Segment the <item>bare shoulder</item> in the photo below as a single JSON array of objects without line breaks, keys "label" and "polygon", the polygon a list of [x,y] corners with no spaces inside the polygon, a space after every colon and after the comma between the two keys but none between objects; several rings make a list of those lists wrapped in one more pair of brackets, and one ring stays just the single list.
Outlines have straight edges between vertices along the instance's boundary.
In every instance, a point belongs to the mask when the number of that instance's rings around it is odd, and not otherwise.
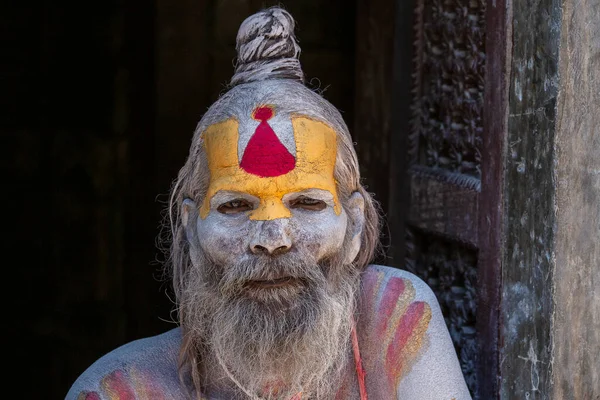
[{"label": "bare shoulder", "polygon": [[161,334],[136,340],[125,344],[113,350],[101,357],[87,368],[74,382],[64,400],[96,400],[112,398],[169,398],[177,398],[180,394],[177,366],[178,349],[181,342],[181,332],[178,327]]},{"label": "bare shoulder", "polygon": [[362,274],[359,312],[357,325],[366,366],[369,389],[375,394],[375,398],[407,398],[424,400],[437,399],[470,399],[457,357],[446,326],[435,294],[423,280],[408,271],[379,265],[371,265]]},{"label": "bare shoulder", "polygon": [[[408,271],[381,265],[369,265],[363,273],[361,281],[360,308],[365,320],[370,320],[374,318],[382,321],[371,328],[384,326],[389,329],[408,318],[412,322],[404,321],[405,328],[416,329],[418,325],[426,329],[429,325],[432,315],[432,311],[437,312],[439,307],[436,297],[430,287],[421,279]],[[384,334],[376,330],[371,333]],[[423,333],[423,328],[418,330]]]},{"label": "bare shoulder", "polygon": [[[385,291],[390,291],[393,293],[400,291],[409,290],[414,297],[413,300],[425,302],[431,306],[436,307],[440,307],[435,294],[429,286],[420,278],[416,275],[408,271],[392,267],[372,264],[367,267],[363,273],[363,289],[373,290],[378,289]],[[377,287],[370,287],[374,284]]]}]

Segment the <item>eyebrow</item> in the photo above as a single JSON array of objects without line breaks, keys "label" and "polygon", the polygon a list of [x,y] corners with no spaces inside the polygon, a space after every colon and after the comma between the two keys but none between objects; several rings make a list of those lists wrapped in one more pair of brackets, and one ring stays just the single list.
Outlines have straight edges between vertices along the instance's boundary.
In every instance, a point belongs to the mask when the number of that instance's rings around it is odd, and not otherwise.
[{"label": "eyebrow", "polygon": [[[261,198],[246,192],[222,189],[216,192],[210,200],[211,207],[213,207],[232,200],[240,198],[254,202],[260,202]],[[313,197],[316,199],[324,201],[332,206],[335,204],[335,196],[329,190],[314,188],[309,188],[301,190],[286,193],[280,198],[283,200],[293,197],[301,197],[299,196]]]},{"label": "eyebrow", "polygon": [[259,201],[259,198],[255,196],[245,192],[232,191],[228,190],[219,190],[214,194],[210,200],[211,206],[213,203],[220,203],[224,201],[231,201],[232,199],[241,198],[248,199],[254,201]]},{"label": "eyebrow", "polygon": [[301,191],[287,193],[283,196],[294,195],[292,194],[309,196],[324,197],[333,200],[334,196],[331,192],[327,190],[314,188],[309,188],[311,189],[299,190]]},{"label": "eyebrow", "polygon": [[288,199],[291,197],[300,197],[304,196],[312,198],[323,201],[334,208],[335,204],[335,197],[330,191],[322,189],[311,188],[311,189],[302,190],[297,192],[291,192],[286,194],[282,197],[282,201]]}]

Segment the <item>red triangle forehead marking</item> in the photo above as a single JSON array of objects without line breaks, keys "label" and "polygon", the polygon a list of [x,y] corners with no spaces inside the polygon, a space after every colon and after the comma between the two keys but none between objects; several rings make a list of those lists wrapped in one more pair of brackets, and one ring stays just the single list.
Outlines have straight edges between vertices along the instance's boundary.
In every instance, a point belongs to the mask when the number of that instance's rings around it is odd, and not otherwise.
[{"label": "red triangle forehead marking", "polygon": [[261,121],[249,141],[247,145],[240,163],[240,167],[249,173],[262,177],[274,177],[282,175],[294,169],[295,165],[295,158],[281,142],[267,121],[273,117],[274,111],[272,107],[268,106],[260,106],[253,111],[252,116],[255,119]]}]

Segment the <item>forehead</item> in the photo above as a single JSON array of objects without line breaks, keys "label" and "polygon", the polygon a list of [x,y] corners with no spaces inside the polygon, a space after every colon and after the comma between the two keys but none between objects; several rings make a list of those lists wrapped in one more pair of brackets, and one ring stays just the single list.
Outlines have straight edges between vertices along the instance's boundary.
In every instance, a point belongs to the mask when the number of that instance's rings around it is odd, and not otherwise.
[{"label": "forehead", "polygon": [[297,151],[296,141],[292,119],[289,114],[280,112],[274,105],[259,105],[250,111],[234,117],[238,123],[237,155],[239,163],[243,169],[252,174],[264,177],[280,175],[294,168]]},{"label": "forehead", "polygon": [[207,156],[210,173],[210,181],[207,200],[220,190],[238,191],[248,193],[260,198],[272,197],[280,199],[284,194],[313,188],[329,191],[337,198],[334,172],[337,148],[335,131],[325,123],[302,115],[280,113],[274,105],[259,105],[253,109],[250,115],[238,115],[210,126],[201,134]]}]

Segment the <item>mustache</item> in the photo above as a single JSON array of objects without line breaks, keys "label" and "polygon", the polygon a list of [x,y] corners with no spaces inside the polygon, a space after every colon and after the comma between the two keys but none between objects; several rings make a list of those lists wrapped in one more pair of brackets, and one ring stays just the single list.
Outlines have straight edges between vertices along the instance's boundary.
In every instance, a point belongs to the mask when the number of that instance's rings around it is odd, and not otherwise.
[{"label": "mustache", "polygon": [[329,264],[328,260],[316,261],[311,255],[295,253],[285,253],[287,254],[273,256],[267,255],[249,255],[234,263],[223,265],[219,265],[209,261],[206,265],[212,266],[206,270],[208,281],[213,282],[218,290],[224,294],[233,294],[238,293],[251,281],[275,280],[283,278],[291,278],[299,281],[307,285],[326,285],[326,273]]}]

